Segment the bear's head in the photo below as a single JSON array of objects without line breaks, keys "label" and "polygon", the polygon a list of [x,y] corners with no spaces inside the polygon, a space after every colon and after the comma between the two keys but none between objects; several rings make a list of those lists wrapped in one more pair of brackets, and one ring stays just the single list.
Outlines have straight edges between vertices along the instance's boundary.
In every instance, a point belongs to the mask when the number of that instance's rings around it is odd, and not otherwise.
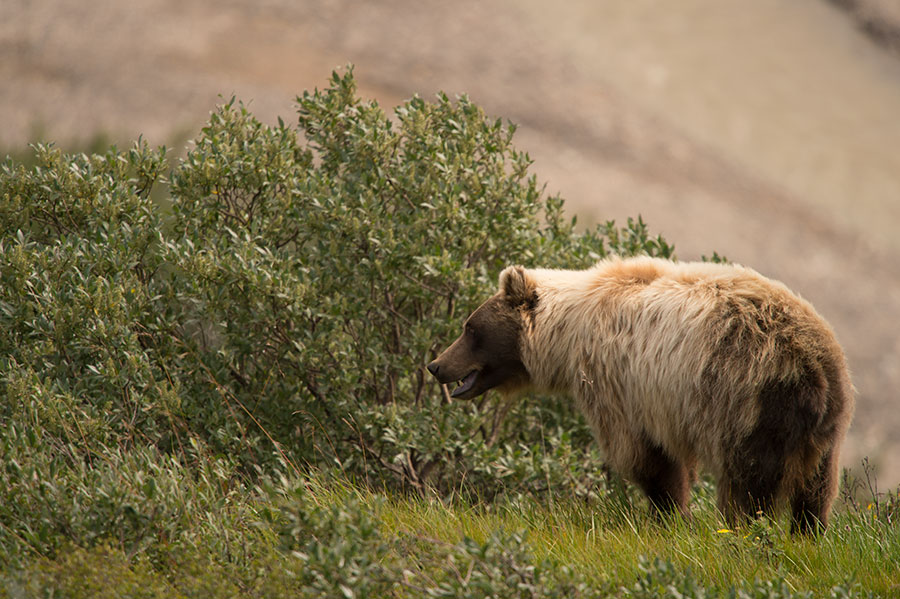
[{"label": "bear's head", "polygon": [[439,356],[426,367],[443,384],[460,382],[450,395],[455,398],[472,399],[494,388],[508,393],[526,386],[531,382],[522,360],[520,339],[527,320],[536,308],[538,299],[536,285],[525,269],[519,266],[505,268],[500,277],[499,291],[473,312],[465,321],[463,333]]}]

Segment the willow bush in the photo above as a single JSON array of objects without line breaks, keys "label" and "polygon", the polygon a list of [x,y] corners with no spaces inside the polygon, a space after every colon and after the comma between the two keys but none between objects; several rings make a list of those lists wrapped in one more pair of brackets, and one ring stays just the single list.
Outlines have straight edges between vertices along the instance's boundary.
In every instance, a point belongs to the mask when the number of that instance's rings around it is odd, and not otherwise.
[{"label": "willow bush", "polygon": [[329,88],[298,97],[299,126],[265,126],[234,101],[220,107],[172,178],[173,230],[164,255],[176,278],[174,301],[184,311],[178,336],[192,360],[186,367],[194,396],[207,396],[216,413],[201,416],[226,432],[216,439],[256,462],[272,451],[273,440],[291,461],[329,465],[358,476],[448,490],[465,480],[489,494],[510,483],[532,487],[546,485],[552,469],[551,484],[583,483],[595,466],[587,453],[589,436],[575,414],[546,400],[525,404],[504,419],[507,408],[497,396],[473,404],[452,401],[422,368],[458,333],[461,319],[495,288],[497,273],[510,262],[561,267],[585,266],[611,251],[668,255],[672,249],[660,239],[651,239],[640,220],[619,231],[612,224],[581,234],[564,214],[562,199],[545,196],[535,177],[528,174],[529,157],[512,146],[514,127],[489,118],[465,97],[453,101],[441,94],[433,104],[415,97],[395,110],[393,120],[376,103],[359,100],[351,73],[333,76]]},{"label": "willow bush", "polygon": [[182,161],[170,168],[165,152],[139,141],[130,151],[67,155],[51,147],[36,146],[34,167],[7,161],[0,172],[0,395],[2,522],[0,541],[7,547],[27,545],[51,552],[61,538],[107,537],[127,526],[138,544],[144,529],[160,536],[177,518],[179,502],[149,508],[159,480],[200,475],[211,469],[246,478],[280,467],[332,469],[369,484],[446,493],[461,491],[484,497],[555,489],[585,497],[602,490],[602,467],[583,422],[571,407],[545,398],[529,398],[512,407],[492,393],[475,402],[455,402],[422,368],[457,334],[463,317],[495,289],[498,272],[510,263],[551,267],[584,267],[608,253],[671,255],[671,246],[649,235],[642,220],[579,231],[558,196],[548,196],[529,170],[530,158],[511,145],[515,127],[490,118],[467,98],[410,99],[389,116],[376,103],[359,99],[351,71],[334,75],[327,88],[299,96],[297,123],[263,124],[234,99],[216,109]]}]

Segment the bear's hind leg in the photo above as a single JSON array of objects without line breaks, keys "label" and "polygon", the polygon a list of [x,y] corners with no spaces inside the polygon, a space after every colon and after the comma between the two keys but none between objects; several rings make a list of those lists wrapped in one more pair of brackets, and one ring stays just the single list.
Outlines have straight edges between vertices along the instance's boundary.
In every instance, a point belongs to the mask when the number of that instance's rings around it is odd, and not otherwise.
[{"label": "bear's hind leg", "polygon": [[688,467],[666,454],[661,447],[649,441],[645,441],[635,462],[634,473],[634,480],[646,494],[652,506],[658,514],[668,514],[677,512],[687,519],[689,515],[689,505],[691,473]]},{"label": "bear's hind leg", "polygon": [[737,476],[725,474],[718,483],[718,507],[729,526],[735,526],[747,523],[757,514],[761,513],[769,515],[773,515],[777,494],[774,490],[780,481],[780,472],[776,473],[770,471],[755,481],[741,473]]},{"label": "bear's hind leg", "polygon": [[771,515],[782,492],[789,492],[794,485],[795,476],[788,471],[788,463],[796,459],[810,443],[810,435],[822,418],[822,409],[825,384],[821,371],[811,369],[796,380],[774,380],[762,386],[758,395],[759,417],[754,429],[731,445],[725,452],[728,457],[720,484],[719,507],[732,524],[742,517],[750,517],[760,511]]},{"label": "bear's hind leg", "polygon": [[838,490],[839,476],[839,464],[835,452],[832,448],[823,458],[813,476],[804,482],[791,498],[792,522],[791,533],[812,534],[827,527],[830,509]]},{"label": "bear's hind leg", "polygon": [[785,463],[784,456],[785,452],[783,439],[778,430],[764,423],[736,445],[730,453],[730,458],[718,483],[718,506],[729,525],[737,525],[749,520],[760,512],[770,515],[774,512],[775,505],[784,476]]}]

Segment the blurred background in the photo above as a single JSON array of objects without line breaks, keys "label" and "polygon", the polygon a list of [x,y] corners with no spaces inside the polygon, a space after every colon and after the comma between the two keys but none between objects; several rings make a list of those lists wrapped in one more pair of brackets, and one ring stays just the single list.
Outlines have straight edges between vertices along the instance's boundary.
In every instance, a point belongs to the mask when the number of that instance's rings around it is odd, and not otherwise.
[{"label": "blurred background", "polygon": [[533,172],[586,224],[640,215],[675,247],[680,260],[718,253],[781,280],[807,298],[831,322],[846,349],[860,397],[843,462],[854,469],[869,455],[883,489],[900,482],[900,0],[683,0],[679,2],[571,0],[561,3],[532,0],[459,0],[455,2],[316,0],[91,0],[0,0],[0,156],[26,157],[28,142],[47,141],[78,150],[112,142],[127,146],[139,136],[181,154],[215,105],[236,94],[264,121],[293,120],[293,98],[305,90],[324,86],[332,70],[353,62],[362,93],[388,110],[414,94],[430,100],[437,91],[468,95],[491,115],[519,124],[516,145],[534,158]]}]

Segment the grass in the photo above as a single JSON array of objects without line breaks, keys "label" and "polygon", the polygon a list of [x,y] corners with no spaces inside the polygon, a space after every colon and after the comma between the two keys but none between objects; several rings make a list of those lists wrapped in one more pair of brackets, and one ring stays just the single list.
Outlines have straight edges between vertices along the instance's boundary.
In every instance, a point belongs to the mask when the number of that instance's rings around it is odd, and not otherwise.
[{"label": "grass", "polygon": [[[154,498],[140,505],[128,488],[122,492],[126,504],[110,513],[130,513],[144,525],[100,537],[67,536],[79,518],[90,518],[88,511],[70,517],[56,530],[61,539],[52,550],[25,551],[0,572],[0,597],[37,596],[88,597],[101,595],[129,597],[477,597],[493,595],[499,597],[900,597],[900,533],[894,496],[868,504],[842,500],[828,530],[818,538],[790,536],[786,519],[772,521],[762,517],[736,530],[725,529],[715,510],[713,485],[704,482],[695,489],[692,521],[659,522],[649,517],[647,505],[632,489],[614,491],[593,500],[555,495],[507,497],[485,503],[459,493],[451,498],[379,492],[337,476],[263,478],[258,485],[212,464],[195,473],[159,464],[134,477],[121,472],[119,481],[133,480],[144,489],[150,478],[157,480]],[[143,517],[147,514],[171,514],[154,521]],[[119,469],[141,466],[125,461]]]},{"label": "grass", "polygon": [[[662,524],[650,520],[642,506],[620,506],[601,510],[576,500],[558,499],[548,504],[528,497],[495,505],[473,505],[462,501],[444,502],[415,498],[394,498],[376,511],[387,535],[415,535],[455,544],[467,536],[484,543],[496,530],[525,531],[526,540],[535,557],[570,566],[597,585],[624,585],[640,576],[642,558],[660,558],[671,563],[679,570],[690,571],[703,585],[723,589],[754,580],[784,579],[791,589],[810,591],[821,597],[836,586],[849,583],[874,592],[878,596],[900,596],[900,531],[873,518],[845,511],[837,514],[830,529],[818,539],[789,535],[787,522],[761,518],[738,530],[723,529],[708,494],[701,497],[690,524],[679,518]],[[361,494],[364,504],[369,495]]]},{"label": "grass", "polygon": [[483,545],[497,542],[498,531],[518,535],[535,563],[565,565],[590,586],[626,596],[657,560],[670,566],[675,574],[695,581],[700,587],[724,592],[756,582],[764,585],[775,580],[801,595],[828,596],[836,586],[842,591],[870,592],[879,597],[900,596],[900,529],[878,519],[870,512],[838,511],[830,528],[820,537],[791,536],[787,520],[772,521],[762,517],[737,530],[724,529],[713,506],[712,492],[708,484],[695,493],[695,506],[691,523],[678,518],[662,524],[650,519],[645,505],[608,498],[600,505],[591,505],[579,499],[557,497],[547,501],[525,496],[484,505],[458,497],[448,501],[432,497],[381,495],[342,481],[313,481],[310,493],[323,505],[341,505],[351,501],[376,519],[382,536],[387,539],[416,538],[419,553],[411,559],[393,550],[389,561],[415,562],[419,571],[431,568],[437,563],[430,551],[442,556],[447,547],[455,547],[469,539]]}]

